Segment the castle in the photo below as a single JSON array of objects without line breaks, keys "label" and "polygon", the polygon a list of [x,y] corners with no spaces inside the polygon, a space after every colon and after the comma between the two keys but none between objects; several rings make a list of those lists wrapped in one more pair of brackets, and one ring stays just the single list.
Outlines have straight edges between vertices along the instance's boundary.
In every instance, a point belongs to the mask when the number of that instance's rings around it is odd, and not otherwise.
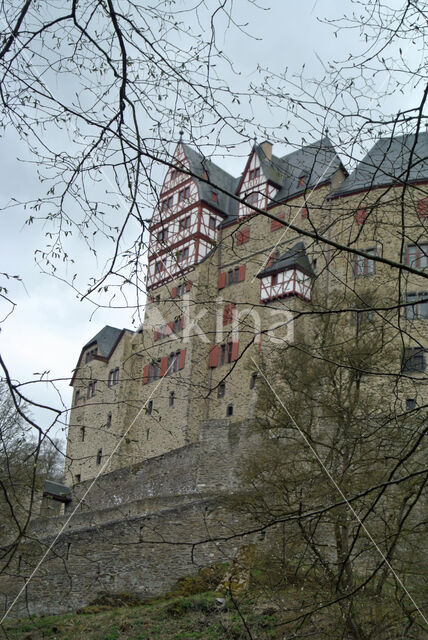
[{"label": "castle", "polygon": [[428,239],[425,227],[428,216],[428,133],[379,139],[349,175],[327,137],[279,158],[268,141],[253,146],[241,176],[235,178],[180,140],[169,169],[149,229],[147,284],[149,298],[143,324],[137,332],[107,326],[83,347],[71,382],[74,390],[67,444],[66,488],[47,484],[42,516],[33,520],[24,540],[3,545],[0,597],[1,609],[11,615],[43,614],[71,610],[91,602],[98,593],[134,593],[144,597],[162,593],[179,578],[215,561],[234,557],[241,545],[258,539],[247,519],[224,508],[223,498],[237,488],[236,470],[242,458],[262,445],[250,426],[257,418],[259,362],[268,360],[278,346],[292,342],[315,301],[327,311],[333,295],[343,291],[363,292],[369,287],[384,305],[385,295],[402,331],[393,338],[394,356],[390,370],[404,379],[393,388],[397,411],[409,411],[426,403],[424,380],[428,309],[425,274],[428,264]]},{"label": "castle", "polygon": [[[400,314],[415,327],[416,343],[407,336],[407,371],[420,375],[425,366],[427,304],[423,278],[411,273],[405,274],[405,288],[397,299],[395,274],[391,280],[391,264],[403,262],[417,271],[428,267],[428,243],[424,233],[428,210],[428,132],[378,140],[349,176],[328,137],[277,158],[269,141],[254,145],[241,176],[235,178],[180,140],[177,146],[149,227],[147,282],[148,303],[144,322],[137,333],[107,326],[83,347],[73,378],[74,394],[67,445],[67,484],[72,485],[104,473],[198,442],[202,421],[227,418],[238,422],[253,418],[256,400],[257,356],[277,343],[293,339],[294,317],[300,310],[310,309],[313,291],[327,300],[335,288],[357,288],[368,282],[375,288],[388,281],[395,304],[414,303]],[[404,404],[415,402],[414,396],[401,398]],[[397,371],[402,365],[402,352],[397,356]],[[267,212],[271,218],[257,213],[257,209]],[[304,237],[295,227],[308,233]]]}]

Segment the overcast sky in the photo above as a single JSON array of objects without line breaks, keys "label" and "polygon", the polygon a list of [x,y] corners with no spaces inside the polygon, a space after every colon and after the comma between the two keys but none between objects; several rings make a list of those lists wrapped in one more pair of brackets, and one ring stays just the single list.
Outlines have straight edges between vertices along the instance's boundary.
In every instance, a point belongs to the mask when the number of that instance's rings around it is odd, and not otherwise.
[{"label": "overcast sky", "polygon": [[[29,213],[22,205],[1,210],[1,272],[20,276],[22,282],[8,280],[9,297],[16,303],[15,310],[1,326],[1,351],[13,378],[22,381],[35,380],[35,373],[49,372],[49,378],[57,379],[58,396],[47,383],[42,382],[29,386],[29,396],[41,403],[70,406],[71,390],[68,383],[82,346],[105,325],[132,328],[132,313],[126,309],[97,309],[88,300],[80,301],[71,287],[63,282],[41,273],[35,262],[34,254],[43,244],[48,227],[36,223],[31,226],[24,225]],[[332,28],[320,22],[327,9],[330,16],[342,15],[350,5],[342,0],[336,0],[325,3],[320,0],[296,3],[283,0],[259,3],[272,9],[264,11],[241,1],[246,13],[241,17],[249,22],[248,29],[257,39],[229,34],[224,43],[226,51],[241,75],[239,81],[232,75],[225,81],[238,82],[241,87],[257,79],[256,66],[260,64],[279,74],[286,66],[297,73],[304,63],[308,76],[320,73],[320,60],[326,61],[345,57],[344,52],[357,49],[361,45],[358,32],[346,32],[334,38]],[[8,131],[2,139],[3,167],[0,177],[0,203],[3,208],[13,197],[20,201],[31,200],[40,189],[34,165],[22,161],[30,158],[25,145],[19,141],[13,131]],[[84,275],[101,269],[108,257],[110,248],[106,242],[98,245],[99,255],[97,261],[89,255],[83,243],[77,239],[73,243],[77,270]],[[278,116],[258,103],[255,107],[255,119],[269,125],[276,125]],[[236,175],[243,169],[244,160],[230,157],[219,163]],[[411,99],[410,95],[396,96],[397,109],[406,107]],[[275,153],[281,155],[287,152],[287,145],[275,148]],[[45,427],[48,418],[37,412],[37,417]],[[3,319],[10,309],[6,303],[1,306]],[[248,111],[249,105],[241,104],[242,112]],[[297,130],[294,143],[301,142]],[[111,190],[111,185],[99,185],[107,190]],[[288,138],[292,138],[293,132],[287,131]]]}]

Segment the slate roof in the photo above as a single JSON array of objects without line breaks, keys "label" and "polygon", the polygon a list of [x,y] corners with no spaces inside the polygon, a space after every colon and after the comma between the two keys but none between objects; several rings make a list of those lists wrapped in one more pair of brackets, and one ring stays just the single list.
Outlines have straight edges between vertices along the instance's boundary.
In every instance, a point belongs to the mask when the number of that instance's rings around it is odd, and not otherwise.
[{"label": "slate roof", "polygon": [[315,276],[313,269],[306,253],[305,246],[303,241],[299,241],[285,253],[274,261],[272,264],[257,275],[258,278],[262,278],[269,275],[292,268],[297,267],[305,273],[311,276]]},{"label": "slate roof", "polygon": [[[273,163],[278,166],[278,169],[285,175],[285,179],[282,183],[282,187],[275,197],[275,201],[281,201],[302,193],[307,189],[329,181],[336,171],[341,168],[346,172],[341,161],[332,144],[328,138],[324,137],[318,141],[301,148],[282,157],[273,159]],[[306,176],[306,181],[304,185],[299,186],[298,181],[301,176]]]},{"label": "slate roof", "polygon": [[92,339],[87,343],[83,346],[82,352],[92,345],[97,344],[99,351],[101,355],[107,358],[109,357],[122,331],[125,330],[106,325],[93,339]]},{"label": "slate roof", "polygon": [[[417,140],[415,134],[408,134],[392,138],[390,137],[380,138],[355,169],[332,195],[334,197],[359,191],[378,186],[388,186],[401,183],[405,180],[414,182],[428,179],[428,131],[420,131],[417,135]],[[407,172],[410,160],[411,152],[414,147],[409,175],[407,177]]]},{"label": "slate roof", "polygon": [[71,490],[68,486],[55,482],[46,479],[44,489],[43,496],[48,496],[52,497],[57,500],[63,502],[70,502],[72,498],[72,494]]},{"label": "slate roof", "polygon": [[[185,143],[181,143],[186,156],[189,162],[191,171],[197,176],[202,177],[205,170],[211,183],[220,187],[231,193],[235,193],[240,179],[234,177],[222,169],[213,162],[195,150]],[[218,196],[217,207],[230,218],[237,217],[238,205],[236,200],[219,191]],[[197,178],[195,180],[198,186],[200,198],[209,203],[213,204],[211,193],[215,187]]]}]

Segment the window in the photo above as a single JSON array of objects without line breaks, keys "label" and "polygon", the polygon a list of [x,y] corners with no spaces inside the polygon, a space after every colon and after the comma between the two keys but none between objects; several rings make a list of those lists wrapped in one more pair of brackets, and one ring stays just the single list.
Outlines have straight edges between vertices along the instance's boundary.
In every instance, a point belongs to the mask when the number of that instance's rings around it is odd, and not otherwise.
[{"label": "window", "polygon": [[157,261],[155,264],[155,274],[157,274],[161,273],[164,269],[164,263],[161,261]]},{"label": "window", "polygon": [[406,411],[411,411],[415,409],[416,409],[416,400],[412,398],[407,398],[406,401]]},{"label": "window", "polygon": [[163,229],[157,233],[157,240],[158,242],[162,242],[166,241],[167,237],[167,229]]},{"label": "window", "polygon": [[253,192],[245,196],[245,198],[246,202],[254,206],[257,206],[259,199],[259,193],[255,192]]},{"label": "window", "polygon": [[96,460],[96,464],[99,465],[101,464],[102,460],[102,449],[99,449],[97,453]]},{"label": "window", "polygon": [[110,428],[112,423],[112,414],[110,411],[107,416],[106,427],[106,428]]},{"label": "window", "polygon": [[178,173],[176,169],[172,168],[170,174],[170,179],[173,180],[175,179]]},{"label": "window", "polygon": [[233,405],[231,404],[230,403],[227,407],[226,412],[226,416],[230,417],[231,416],[233,415]]},{"label": "window", "polygon": [[227,363],[233,362],[232,361],[233,348],[233,344],[232,342],[228,342],[230,343],[227,343]]},{"label": "window", "polygon": [[420,269],[424,269],[428,267],[428,243],[422,243],[417,245],[408,245],[407,250],[407,264],[412,267]]},{"label": "window", "polygon": [[172,407],[174,406],[175,400],[175,392],[173,391],[171,391],[169,395],[169,406]]},{"label": "window", "polygon": [[153,362],[149,365],[148,374],[148,380],[149,382],[160,378],[160,366],[161,364],[160,360],[156,360],[158,361]]},{"label": "window", "polygon": [[305,175],[301,175],[298,179],[298,186],[300,187],[305,185],[306,183],[307,176]]},{"label": "window", "polygon": [[258,375],[255,371],[254,373],[252,373],[250,380],[250,389],[254,389]]},{"label": "window", "polygon": [[216,218],[212,216],[210,216],[209,221],[209,229],[215,231],[216,229]]},{"label": "window", "polygon": [[179,371],[180,351],[179,351],[171,353],[168,357],[167,368],[167,372],[170,374]]},{"label": "window", "polygon": [[110,369],[108,380],[108,386],[110,387],[119,383],[119,367],[116,368],[112,370],[111,371]]},{"label": "window", "polygon": [[228,271],[227,274],[227,285],[229,286],[231,285],[239,282],[239,267],[235,267],[234,269]]},{"label": "window", "polygon": [[77,390],[75,393],[75,404],[77,405],[78,402],[80,398],[80,390]]},{"label": "window", "polygon": [[251,181],[259,177],[260,175],[260,167],[256,167],[258,168],[252,169],[249,172],[249,180]]},{"label": "window", "polygon": [[80,438],[81,442],[84,442],[85,440],[85,428],[84,426],[80,428]]},{"label": "window", "polygon": [[97,354],[97,349],[96,347],[86,352],[85,361],[85,363],[87,363],[94,359]]},{"label": "window", "polygon": [[183,282],[178,285],[176,289],[176,297],[182,297],[184,294],[186,290],[186,283]]},{"label": "window", "polygon": [[217,393],[217,397],[219,398],[223,398],[225,395],[225,382],[221,382],[218,386]]},{"label": "window", "polygon": [[189,249],[190,248],[186,247],[177,251],[176,257],[178,262],[181,262],[189,258]]},{"label": "window", "polygon": [[402,372],[417,372],[425,370],[425,350],[420,347],[409,347],[405,349],[402,364]]},{"label": "window", "polygon": [[273,273],[271,277],[271,285],[274,286],[278,283],[278,273]]},{"label": "window", "polygon": [[211,193],[211,197],[213,202],[218,202],[218,196],[217,192],[212,191]]},{"label": "window", "polygon": [[180,219],[179,222],[179,231],[182,231],[186,229],[189,229],[191,225],[191,216],[187,216],[185,217]]},{"label": "window", "polygon": [[[355,265],[354,269],[355,277],[366,276],[375,274],[375,261],[368,258],[360,255],[355,255]],[[365,252],[371,255],[376,255],[376,249],[367,249]]]},{"label": "window", "polygon": [[419,319],[428,319],[428,292],[419,292],[417,293],[409,293],[406,298],[406,303],[413,303],[409,306],[405,307],[405,313],[406,317],[410,320]]},{"label": "window", "polygon": [[91,381],[88,386],[87,397],[90,398],[95,396],[96,394],[96,389],[97,381]]},{"label": "window", "polygon": [[190,196],[190,185],[179,191],[179,202],[181,202],[184,200],[189,198]]},{"label": "window", "polygon": [[75,477],[75,481],[76,483],[80,483],[81,481],[81,474],[76,474]]},{"label": "window", "polygon": [[174,196],[172,195],[162,201],[161,204],[161,211],[165,211],[173,206]]},{"label": "window", "polygon": [[246,227],[245,229],[238,230],[237,233],[236,240],[236,244],[239,245],[243,244],[249,241],[250,237],[250,227]]},{"label": "window", "polygon": [[147,413],[148,415],[152,415],[153,409],[153,400],[149,400],[149,402],[147,404]]},{"label": "window", "polygon": [[220,348],[220,357],[219,362],[220,366],[225,364],[226,358],[226,345],[224,344],[222,344]]}]

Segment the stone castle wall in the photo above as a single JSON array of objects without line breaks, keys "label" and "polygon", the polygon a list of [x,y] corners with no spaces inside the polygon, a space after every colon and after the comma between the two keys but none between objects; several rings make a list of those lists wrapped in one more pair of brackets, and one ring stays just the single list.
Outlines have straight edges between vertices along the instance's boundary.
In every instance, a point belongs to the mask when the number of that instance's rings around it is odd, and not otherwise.
[{"label": "stone castle wall", "polygon": [[[63,515],[35,519],[26,538],[15,551],[12,546],[3,558],[0,576],[0,611],[6,611],[48,549],[53,546],[10,612],[9,617],[58,613],[73,610],[88,604],[100,593],[132,593],[143,598],[160,594],[170,588],[179,577],[195,573],[202,566],[232,558],[245,540],[251,540],[251,536],[233,536],[249,529],[249,522],[227,510],[225,498],[237,484],[235,470],[248,452],[257,445],[248,423],[231,423],[225,419],[203,423],[199,442],[132,466],[102,476],[94,484],[73,516],[69,519],[91,481],[75,486],[73,499]],[[230,539],[215,542],[218,537]]]}]

